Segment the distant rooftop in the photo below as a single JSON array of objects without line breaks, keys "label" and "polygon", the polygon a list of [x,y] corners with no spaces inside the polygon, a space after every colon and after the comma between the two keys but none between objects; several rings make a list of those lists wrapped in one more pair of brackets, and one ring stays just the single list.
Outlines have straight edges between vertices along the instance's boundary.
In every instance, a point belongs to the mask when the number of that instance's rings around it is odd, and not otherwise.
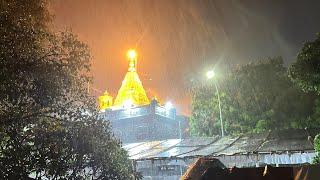
[{"label": "distant rooftop", "polygon": [[307,152],[314,151],[313,144],[313,140],[316,134],[320,133],[320,129],[302,129],[298,130],[293,130],[271,131],[263,133],[244,136],[228,136],[221,138],[217,137],[194,137],[186,139],[171,139],[159,141],[153,141],[136,143],[124,144],[123,148],[127,150],[131,159],[137,160],[150,159],[180,158],[202,156],[214,156],[243,154],[254,153],[258,154],[292,152]]}]

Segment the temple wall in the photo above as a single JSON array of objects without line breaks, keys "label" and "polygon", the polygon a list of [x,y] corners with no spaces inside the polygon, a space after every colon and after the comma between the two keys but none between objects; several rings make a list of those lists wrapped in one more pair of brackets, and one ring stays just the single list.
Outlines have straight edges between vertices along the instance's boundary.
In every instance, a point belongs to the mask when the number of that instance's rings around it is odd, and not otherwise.
[{"label": "temple wall", "polygon": [[180,138],[180,132],[182,137],[186,136],[185,135],[184,131],[188,126],[187,120],[183,118],[176,118],[176,111],[174,108],[170,109],[166,109],[163,107],[158,105],[156,101],[152,101],[151,104],[143,106],[125,109],[109,110],[104,111],[100,114],[100,118],[111,122],[112,129],[116,137],[117,137],[124,143],[132,143],[146,141],[150,141],[170,139],[175,139]]},{"label": "temple wall", "polygon": [[123,143],[129,143],[147,141],[161,140],[179,138],[179,122],[174,120],[163,117],[156,115],[149,115],[137,117],[118,120],[111,121],[112,129],[116,136],[121,139]]}]

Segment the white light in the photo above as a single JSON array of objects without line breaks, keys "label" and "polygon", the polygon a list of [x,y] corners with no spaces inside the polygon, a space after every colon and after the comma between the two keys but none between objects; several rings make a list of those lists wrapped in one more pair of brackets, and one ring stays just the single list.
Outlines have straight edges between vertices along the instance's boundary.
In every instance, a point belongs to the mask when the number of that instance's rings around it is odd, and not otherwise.
[{"label": "white light", "polygon": [[133,49],[129,49],[127,53],[127,57],[130,59],[135,59],[137,56],[137,54],[135,50]]},{"label": "white light", "polygon": [[173,104],[171,102],[167,102],[165,105],[165,109],[168,110],[172,109],[173,108]]},{"label": "white light", "polygon": [[215,75],[214,71],[212,70],[211,70],[207,72],[206,75],[208,79],[210,79],[214,77]]},{"label": "white light", "polygon": [[131,108],[133,104],[132,102],[133,101],[129,99],[129,100],[124,101],[123,106],[123,107],[127,109]]}]

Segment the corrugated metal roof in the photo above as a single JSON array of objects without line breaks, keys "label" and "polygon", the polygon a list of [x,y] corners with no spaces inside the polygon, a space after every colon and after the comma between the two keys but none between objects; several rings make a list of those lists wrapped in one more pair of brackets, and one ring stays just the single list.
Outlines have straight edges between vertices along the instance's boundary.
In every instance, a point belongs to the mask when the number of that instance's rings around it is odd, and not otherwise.
[{"label": "corrugated metal roof", "polygon": [[293,130],[273,131],[257,134],[253,134],[245,136],[227,136],[222,138],[214,137],[193,137],[186,139],[172,139],[161,141],[156,141],[137,143],[133,143],[124,145],[123,148],[127,150],[131,159],[142,159],[165,158],[176,157],[180,158],[196,156],[206,156],[211,155],[215,156],[240,154],[247,153],[258,153],[281,152],[294,152],[313,151],[313,146],[312,141],[317,133],[318,131],[320,134],[320,129],[316,130]]}]

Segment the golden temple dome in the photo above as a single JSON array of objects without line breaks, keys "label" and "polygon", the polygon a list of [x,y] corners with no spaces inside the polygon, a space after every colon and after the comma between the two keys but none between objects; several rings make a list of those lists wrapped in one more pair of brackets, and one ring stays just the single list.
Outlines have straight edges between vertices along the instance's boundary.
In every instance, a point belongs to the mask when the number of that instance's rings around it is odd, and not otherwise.
[{"label": "golden temple dome", "polygon": [[110,108],[113,104],[113,97],[110,95],[109,94],[106,90],[102,96],[99,96],[98,100],[99,102],[99,108],[102,112],[103,111],[108,108]]},{"label": "golden temple dome", "polygon": [[137,61],[137,54],[135,50],[131,49],[132,50],[129,50],[127,54],[129,61],[129,67],[128,72],[127,72],[120,88],[114,102],[113,106],[122,106],[120,107],[127,106],[140,106],[150,104],[150,102],[143,87],[142,83],[137,72],[137,67],[136,69]]}]

